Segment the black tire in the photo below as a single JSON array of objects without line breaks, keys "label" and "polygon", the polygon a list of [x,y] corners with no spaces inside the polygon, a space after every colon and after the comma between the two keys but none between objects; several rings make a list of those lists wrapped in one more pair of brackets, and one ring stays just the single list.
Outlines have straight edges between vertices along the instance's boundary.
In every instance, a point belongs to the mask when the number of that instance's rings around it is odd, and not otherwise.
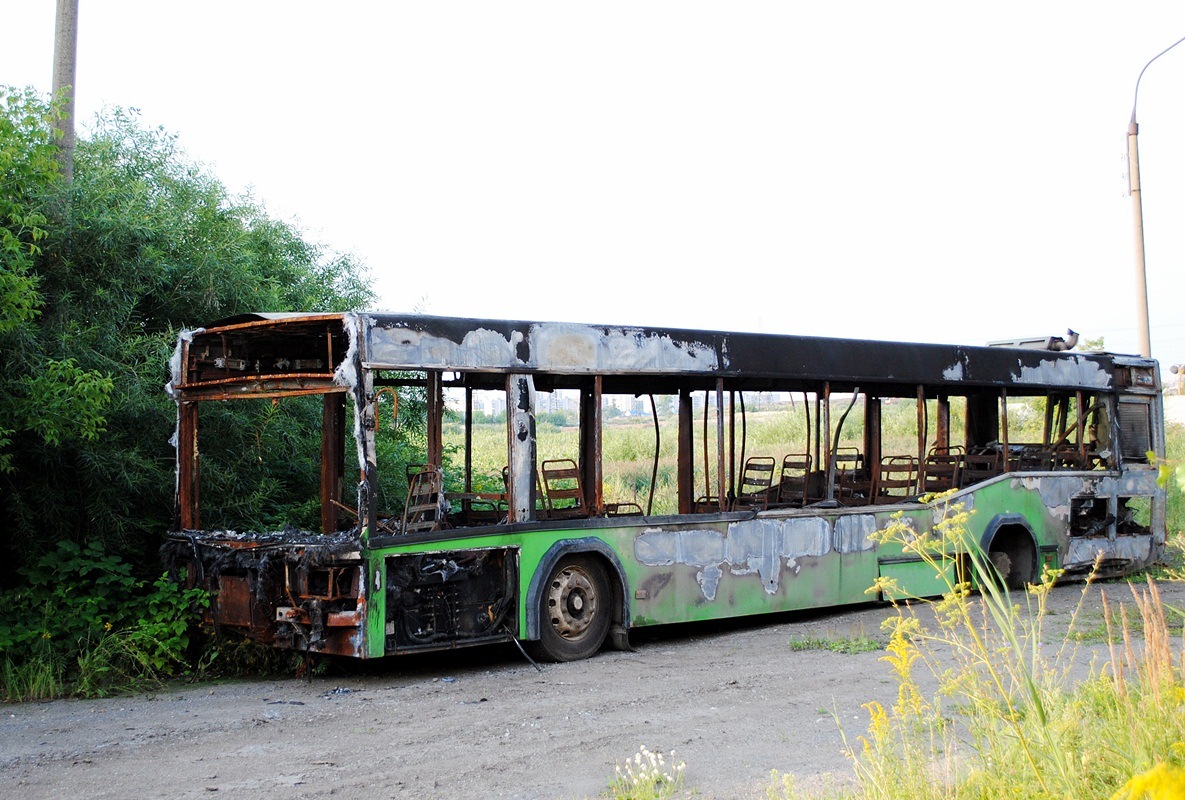
[{"label": "black tire", "polygon": [[612,608],[609,580],[603,564],[597,558],[581,555],[563,557],[551,572],[541,594],[539,614],[540,638],[535,648],[539,657],[544,660],[563,662],[589,658],[601,648],[610,627]]}]

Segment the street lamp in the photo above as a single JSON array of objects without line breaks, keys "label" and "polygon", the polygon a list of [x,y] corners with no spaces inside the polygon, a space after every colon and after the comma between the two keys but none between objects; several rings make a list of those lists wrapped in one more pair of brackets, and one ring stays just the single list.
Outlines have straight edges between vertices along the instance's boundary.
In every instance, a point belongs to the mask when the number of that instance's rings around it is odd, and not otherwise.
[{"label": "street lamp", "polygon": [[1137,79],[1133,99],[1133,107],[1128,132],[1129,187],[1133,202],[1134,238],[1135,243],[1138,332],[1140,339],[1140,354],[1148,359],[1151,355],[1149,322],[1142,211],[1138,155],[1138,128],[1136,117],[1139,84],[1145,71],[1153,62],[1185,40],[1183,37],[1148,61],[1144,66]]}]

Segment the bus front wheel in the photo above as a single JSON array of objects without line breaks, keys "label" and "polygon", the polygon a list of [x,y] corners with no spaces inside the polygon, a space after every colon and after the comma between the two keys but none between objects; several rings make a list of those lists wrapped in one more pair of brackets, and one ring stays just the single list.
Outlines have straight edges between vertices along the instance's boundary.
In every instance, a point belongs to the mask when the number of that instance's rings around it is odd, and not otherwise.
[{"label": "bus front wheel", "polygon": [[603,564],[594,557],[575,555],[563,558],[551,572],[541,598],[540,619],[540,638],[536,647],[542,659],[554,661],[573,661],[588,658],[599,650],[605,639],[610,626],[611,604],[609,581]]}]

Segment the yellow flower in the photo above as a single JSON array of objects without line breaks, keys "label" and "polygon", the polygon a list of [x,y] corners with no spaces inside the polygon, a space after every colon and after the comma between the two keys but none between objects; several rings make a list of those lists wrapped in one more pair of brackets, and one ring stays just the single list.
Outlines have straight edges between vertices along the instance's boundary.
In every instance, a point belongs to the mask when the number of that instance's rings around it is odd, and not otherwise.
[{"label": "yellow flower", "polygon": [[1162,763],[1151,769],[1133,777],[1117,792],[1113,795],[1112,800],[1185,800],[1185,769],[1170,766],[1166,763]]}]

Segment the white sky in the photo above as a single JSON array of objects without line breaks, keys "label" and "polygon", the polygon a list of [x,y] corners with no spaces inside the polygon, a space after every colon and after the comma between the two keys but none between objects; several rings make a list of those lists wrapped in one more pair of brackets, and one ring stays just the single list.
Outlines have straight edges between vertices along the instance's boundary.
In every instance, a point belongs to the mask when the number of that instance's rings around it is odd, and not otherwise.
[{"label": "white sky", "polygon": [[[1126,197],[1126,134],[1136,79],[1145,62],[1185,35],[1185,2],[869,2],[402,2],[80,0],[76,116],[83,126],[104,106],[138,107],[145,122],[177,133],[184,149],[235,191],[250,187],[276,217],[297,220],[310,237],[359,257],[374,272],[382,310],[421,310],[434,314],[657,325],[977,344],[996,339],[1080,331],[1119,351],[1137,351],[1131,200]],[[1149,67],[1140,85],[1138,117],[1153,354],[1167,364],[1185,361],[1185,102],[1184,43]],[[1,0],[0,83],[51,88],[55,4],[52,0]]]}]

